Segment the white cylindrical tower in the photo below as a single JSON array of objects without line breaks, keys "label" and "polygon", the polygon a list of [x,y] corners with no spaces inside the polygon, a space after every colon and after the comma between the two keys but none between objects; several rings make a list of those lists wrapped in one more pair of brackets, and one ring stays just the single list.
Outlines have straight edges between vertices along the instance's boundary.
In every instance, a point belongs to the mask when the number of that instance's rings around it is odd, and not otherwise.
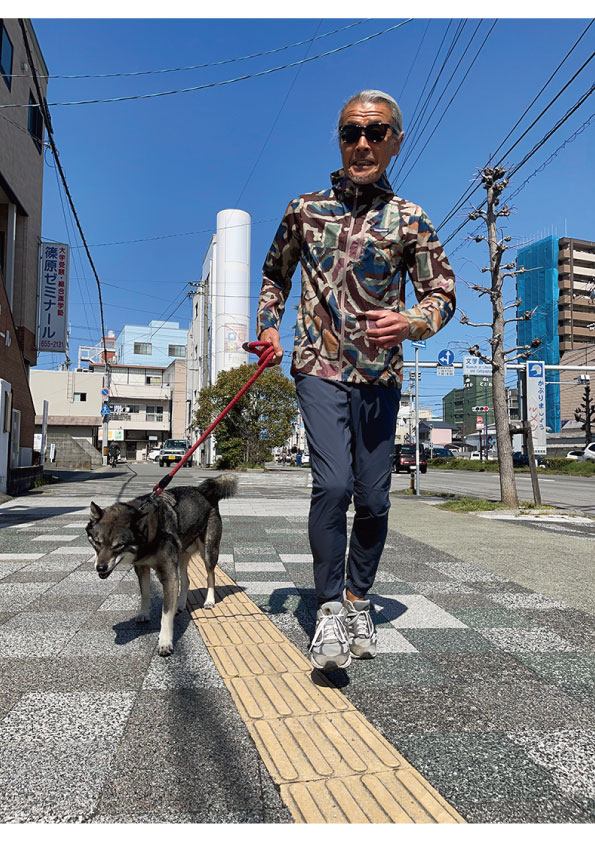
[{"label": "white cylindrical tower", "polygon": [[215,277],[212,292],[213,353],[214,357],[213,382],[215,382],[220,371],[232,369],[250,361],[248,352],[242,350],[242,344],[249,340],[250,306],[250,236],[251,218],[247,212],[236,209],[229,209],[218,212],[217,218]]}]

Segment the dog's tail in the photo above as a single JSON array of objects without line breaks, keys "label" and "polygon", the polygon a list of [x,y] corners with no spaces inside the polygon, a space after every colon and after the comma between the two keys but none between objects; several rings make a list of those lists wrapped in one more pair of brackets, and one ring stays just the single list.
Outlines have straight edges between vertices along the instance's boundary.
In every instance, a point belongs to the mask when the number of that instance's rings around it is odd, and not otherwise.
[{"label": "dog's tail", "polygon": [[197,488],[212,504],[216,504],[219,500],[233,496],[237,493],[238,482],[236,477],[231,474],[224,474],[215,479],[210,478],[203,481]]}]

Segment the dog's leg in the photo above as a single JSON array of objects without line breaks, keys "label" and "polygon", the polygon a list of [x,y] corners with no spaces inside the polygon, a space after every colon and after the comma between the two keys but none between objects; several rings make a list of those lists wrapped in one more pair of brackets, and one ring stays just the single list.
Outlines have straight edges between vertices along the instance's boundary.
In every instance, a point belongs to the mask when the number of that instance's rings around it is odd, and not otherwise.
[{"label": "dog's leg", "polygon": [[161,582],[163,589],[163,600],[160,633],[158,640],[158,654],[161,656],[167,656],[171,654],[173,650],[173,636],[174,620],[179,590],[179,577],[177,563],[166,571],[161,568],[157,568],[156,572]]},{"label": "dog's leg", "polygon": [[203,608],[212,608],[215,604],[215,568],[217,564],[219,552],[219,548],[222,532],[221,520],[218,511],[212,511],[209,516],[205,537],[203,556],[207,575],[207,594]]},{"label": "dog's leg", "polygon": [[180,555],[180,592],[177,603],[177,613],[183,612],[186,607],[188,590],[189,588],[189,579],[187,570],[188,566],[189,556],[187,552],[182,552]]},{"label": "dog's leg", "polygon": [[136,618],[136,622],[141,623],[150,621],[150,568],[146,567],[140,567],[134,566],[135,572],[139,581],[141,600],[140,611]]}]

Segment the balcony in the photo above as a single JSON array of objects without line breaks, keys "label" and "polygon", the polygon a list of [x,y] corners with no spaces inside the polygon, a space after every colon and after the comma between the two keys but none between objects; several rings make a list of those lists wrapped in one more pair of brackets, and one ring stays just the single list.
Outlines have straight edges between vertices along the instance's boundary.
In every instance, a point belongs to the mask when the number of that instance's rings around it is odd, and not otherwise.
[{"label": "balcony", "polygon": [[171,394],[171,385],[155,385],[141,384],[119,383],[112,380],[111,387],[111,399],[114,400],[118,399],[124,402],[129,402],[133,399],[140,400],[144,402],[159,401],[169,401]]}]

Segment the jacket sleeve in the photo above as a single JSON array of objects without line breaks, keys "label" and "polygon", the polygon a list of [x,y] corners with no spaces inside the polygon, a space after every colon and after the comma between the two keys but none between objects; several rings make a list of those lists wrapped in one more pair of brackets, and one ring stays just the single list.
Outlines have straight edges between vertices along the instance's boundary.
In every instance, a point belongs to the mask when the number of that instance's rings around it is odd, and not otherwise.
[{"label": "jacket sleeve", "polygon": [[444,327],[454,314],[456,308],[455,281],[454,273],[446,257],[433,225],[421,208],[417,208],[418,212],[410,217],[408,229],[412,239],[404,249],[405,264],[412,281],[418,305],[400,312],[409,322],[409,340],[421,340],[430,337]]},{"label": "jacket sleeve", "polygon": [[266,328],[278,329],[291,288],[291,280],[299,261],[301,246],[301,230],[299,222],[299,212],[300,200],[296,199],[288,205],[269,251],[263,267],[263,280],[258,303],[256,333],[258,338]]}]

